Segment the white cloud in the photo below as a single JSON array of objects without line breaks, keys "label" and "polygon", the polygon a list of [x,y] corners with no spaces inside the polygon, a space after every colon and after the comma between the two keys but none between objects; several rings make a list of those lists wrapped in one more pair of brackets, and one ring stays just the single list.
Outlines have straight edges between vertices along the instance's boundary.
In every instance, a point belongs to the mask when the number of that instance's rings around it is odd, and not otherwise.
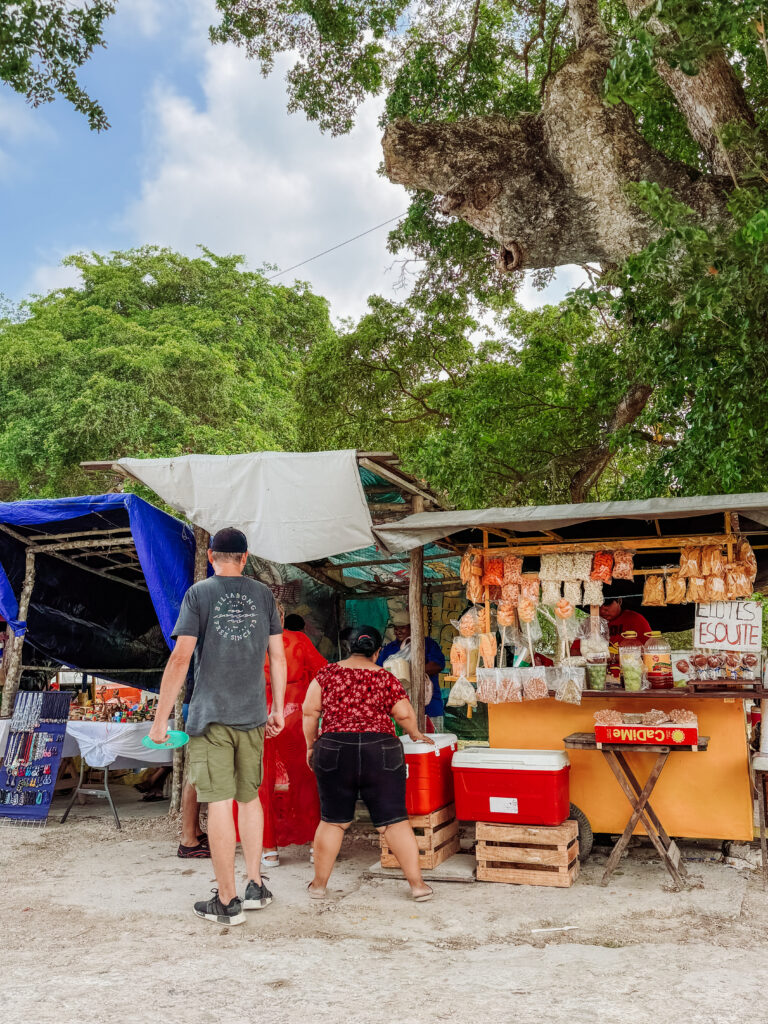
[{"label": "white cloud", "polygon": [[27,290],[27,294],[44,294],[57,289],[78,286],[81,282],[81,274],[77,268],[70,266],[64,266],[60,263],[38,265],[33,274]]},{"label": "white cloud", "polygon": [[569,265],[558,268],[554,278],[545,288],[540,290],[535,288],[533,282],[533,275],[527,275],[524,284],[517,294],[521,305],[528,309],[533,309],[550,304],[554,305],[563,300],[569,291],[587,282],[588,277],[581,267],[574,265]]},{"label": "white cloud", "polygon": [[53,137],[53,132],[39,113],[27,104],[23,97],[10,91],[6,85],[0,96],[0,139],[8,144],[7,148],[0,147],[0,178],[16,177],[23,172],[23,162],[19,155],[23,144],[30,142],[47,141]]},{"label": "white cloud", "polygon": [[[125,220],[137,242],[152,242],[191,251],[200,242],[220,253],[243,252],[252,268],[269,262],[285,269],[407,210],[407,193],[376,174],[381,155],[376,103],[365,104],[354,132],[340,139],[323,135],[301,115],[287,115],[285,85],[279,71],[267,79],[233,47],[216,47],[205,50],[201,82],[204,99],[201,108],[163,83],[155,85],[147,116],[148,155],[141,194],[128,208]],[[311,281],[314,290],[330,299],[334,316],[358,316],[364,311],[368,294],[376,292],[392,293],[397,273],[387,271],[394,259],[386,250],[387,227],[279,279],[288,283],[296,277]]]}]

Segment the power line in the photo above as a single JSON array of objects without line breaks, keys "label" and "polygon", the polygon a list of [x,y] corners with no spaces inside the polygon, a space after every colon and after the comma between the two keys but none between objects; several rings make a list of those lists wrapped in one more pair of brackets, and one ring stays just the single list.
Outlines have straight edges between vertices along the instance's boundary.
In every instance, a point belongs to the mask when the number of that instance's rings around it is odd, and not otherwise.
[{"label": "power line", "polygon": [[407,211],[377,225],[330,248],[307,259],[297,264],[278,272],[266,279],[269,281],[273,280],[283,275],[301,267],[348,244],[365,236],[403,217]]}]

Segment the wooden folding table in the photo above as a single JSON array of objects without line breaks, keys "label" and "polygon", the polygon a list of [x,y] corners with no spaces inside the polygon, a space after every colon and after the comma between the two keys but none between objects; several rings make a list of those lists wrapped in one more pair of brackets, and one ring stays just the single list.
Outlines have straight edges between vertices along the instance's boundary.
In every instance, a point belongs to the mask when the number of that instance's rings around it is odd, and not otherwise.
[{"label": "wooden folding table", "polygon": [[[638,823],[642,824],[659,855],[678,889],[684,888],[687,871],[676,843],[669,837],[650,803],[650,797],[670,754],[674,752],[687,753],[707,750],[710,737],[699,737],[696,748],[687,747],[635,744],[598,744],[593,733],[572,733],[564,739],[565,749],[600,750],[632,807],[632,813],[624,831],[611,852],[601,883],[606,886],[630,840]],[[624,756],[630,752],[656,753],[657,757],[645,784],[641,785]]]}]

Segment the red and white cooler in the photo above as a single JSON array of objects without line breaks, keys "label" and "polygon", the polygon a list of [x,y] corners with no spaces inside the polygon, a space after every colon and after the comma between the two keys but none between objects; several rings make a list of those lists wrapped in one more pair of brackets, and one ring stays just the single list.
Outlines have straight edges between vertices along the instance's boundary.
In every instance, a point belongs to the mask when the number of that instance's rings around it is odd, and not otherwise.
[{"label": "red and white cooler", "polygon": [[478,747],[468,747],[454,756],[452,764],[457,819],[465,821],[511,823],[558,826],[569,817],[569,761],[566,752],[561,750],[526,750]]},{"label": "red and white cooler", "polygon": [[454,801],[454,781],[451,769],[452,758],[457,749],[457,736],[452,734],[432,734],[430,738],[434,740],[434,745],[422,742],[415,742],[405,735],[400,738],[404,748],[407,774],[406,791],[406,808],[409,816],[426,815]]}]

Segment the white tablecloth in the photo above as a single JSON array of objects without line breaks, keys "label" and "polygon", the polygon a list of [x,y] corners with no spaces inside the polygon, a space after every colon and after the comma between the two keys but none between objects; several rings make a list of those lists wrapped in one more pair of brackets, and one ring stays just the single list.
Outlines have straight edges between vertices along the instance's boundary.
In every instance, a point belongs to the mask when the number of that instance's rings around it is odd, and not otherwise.
[{"label": "white tablecloth", "polygon": [[[62,757],[83,756],[90,767],[99,768],[108,766],[114,769],[172,763],[173,753],[171,749],[150,750],[141,744],[142,737],[148,734],[152,726],[152,722],[126,723],[83,721],[68,721]],[[7,737],[10,727],[10,719],[0,720],[0,758],[4,752]]]}]

